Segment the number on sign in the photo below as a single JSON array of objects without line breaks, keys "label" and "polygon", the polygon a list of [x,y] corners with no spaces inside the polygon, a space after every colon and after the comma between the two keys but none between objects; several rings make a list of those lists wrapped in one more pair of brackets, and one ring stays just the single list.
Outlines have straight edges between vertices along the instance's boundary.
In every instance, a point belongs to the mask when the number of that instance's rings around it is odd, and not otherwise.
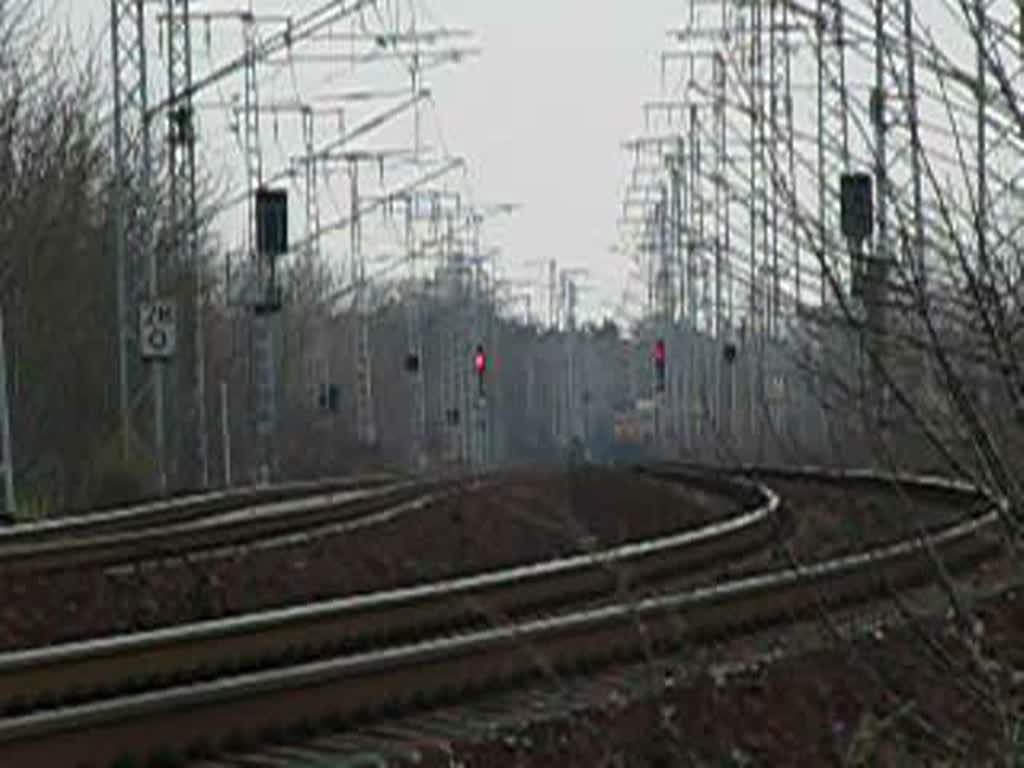
[{"label": "number on sign", "polygon": [[142,357],[147,360],[156,359],[168,359],[174,355],[176,347],[176,307],[172,301],[143,302],[140,307],[140,343]]}]

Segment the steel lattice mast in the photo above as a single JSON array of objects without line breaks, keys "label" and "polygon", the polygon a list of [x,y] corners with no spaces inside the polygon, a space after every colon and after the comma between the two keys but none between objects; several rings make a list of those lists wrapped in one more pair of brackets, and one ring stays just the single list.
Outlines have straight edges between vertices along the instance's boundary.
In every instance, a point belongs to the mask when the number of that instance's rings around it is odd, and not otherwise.
[{"label": "steel lattice mast", "polygon": [[[190,0],[167,0],[167,39],[169,184],[170,188],[170,224],[173,247],[172,268],[177,274],[191,275],[192,296],[185,302],[186,354],[179,357],[178,426],[177,455],[183,463],[182,481],[198,480],[201,488],[209,486],[208,442],[206,421],[205,358],[203,323],[203,272],[198,253],[198,225],[196,183],[196,138],[192,91],[193,80]],[[196,435],[198,467],[191,466],[185,435]]]},{"label": "steel lattice mast", "polygon": [[[159,288],[157,261],[151,229],[151,186],[152,154],[148,92],[144,0],[111,0],[111,28],[114,104],[114,143],[115,165],[112,206],[113,242],[117,264],[119,336],[119,397],[123,456],[131,455],[136,393],[143,388],[145,375],[141,360],[136,324],[140,296],[157,297]],[[162,366],[154,361],[150,371],[153,396],[154,450],[160,487],[166,487]]]},{"label": "steel lattice mast", "polygon": [[827,303],[831,294],[826,275],[838,266],[837,254],[845,253],[845,247],[839,244],[839,216],[838,205],[840,176],[850,170],[851,156],[849,118],[849,95],[847,87],[847,36],[843,6],[836,0],[817,0],[815,44],[817,69],[816,86],[818,126],[816,135],[818,190],[818,265],[821,273],[820,292],[822,304]]},{"label": "steel lattice mast", "polygon": [[[320,284],[316,277],[321,266],[320,217],[318,189],[319,183],[319,172],[317,159],[315,155],[315,111],[310,105],[303,105],[301,109],[304,152],[303,162],[304,166],[304,193],[306,232],[307,240],[304,251],[305,265],[307,276],[314,286]],[[313,295],[314,300],[321,300],[321,296]]]},{"label": "steel lattice mast", "polygon": [[405,245],[410,264],[410,289],[406,301],[406,316],[408,353],[416,359],[416,370],[412,371],[411,388],[410,427],[412,464],[415,469],[420,469],[425,462],[427,431],[427,412],[424,380],[425,372],[423,324],[418,266],[415,220],[417,212],[415,208],[416,193],[408,193],[401,198],[405,205]]},{"label": "steel lattice mast", "polygon": [[366,282],[366,268],[362,240],[362,221],[360,203],[359,170],[360,156],[352,155],[349,160],[351,218],[350,223],[350,253],[353,281],[356,287],[355,305],[356,327],[356,417],[358,438],[363,444],[373,446],[376,442],[376,422],[373,406],[372,362],[369,333],[369,305]]},{"label": "steel lattice mast", "polygon": [[260,279],[260,289],[264,287],[262,280],[266,266],[257,252],[255,199],[256,193],[263,181],[262,154],[260,139],[260,118],[258,76],[258,44],[255,17],[250,13],[242,17],[244,42],[243,87],[244,91],[242,117],[243,143],[245,158],[245,173],[247,196],[247,235],[246,246],[251,259],[255,261]]}]

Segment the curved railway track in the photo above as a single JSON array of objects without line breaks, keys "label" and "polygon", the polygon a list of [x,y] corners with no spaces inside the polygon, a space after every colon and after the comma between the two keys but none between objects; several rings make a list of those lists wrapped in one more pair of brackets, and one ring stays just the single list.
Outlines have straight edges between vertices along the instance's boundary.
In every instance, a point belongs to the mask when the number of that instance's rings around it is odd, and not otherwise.
[{"label": "curved railway track", "polygon": [[769,491],[734,482],[724,484],[690,471],[686,476],[688,484],[732,496],[750,508],[727,519],[657,538],[559,559],[438,582],[237,617],[46,648],[0,654],[0,712],[25,711],[42,702],[82,700],[94,694],[213,677],[221,673],[269,666],[274,662],[310,659],[424,636],[432,632],[470,629],[496,620],[507,621],[648,582],[661,576],[691,573],[711,563],[760,550],[778,535],[779,500]]},{"label": "curved railway track", "polygon": [[202,517],[246,506],[287,501],[311,495],[369,488],[398,480],[397,476],[386,474],[373,474],[347,477],[287,483],[270,486],[247,486],[145,501],[130,505],[34,522],[22,522],[0,529],[0,547],[26,546],[75,537],[96,536],[129,530],[187,522]]},{"label": "curved railway track", "polygon": [[240,545],[328,525],[351,521],[409,503],[427,504],[435,500],[443,488],[442,483],[392,479],[382,477],[297,484],[278,488],[256,488],[233,492],[223,492],[152,504],[50,524],[17,527],[0,532],[0,576],[58,570],[72,570],[92,566],[112,566]]},{"label": "curved railway track", "polygon": [[[808,566],[789,568],[645,600],[611,600],[596,607],[509,620],[497,628],[464,630],[456,634],[435,632],[496,599],[498,608],[482,611],[489,617],[514,615],[524,606],[548,606],[570,594],[606,589],[625,568],[641,573],[648,567],[676,567],[664,557],[703,562],[734,547],[759,526],[762,545],[772,533],[773,519],[779,500],[764,488],[761,506],[730,522],[654,542],[487,576],[265,615],[172,630],[167,633],[13,655],[0,659],[0,681],[22,675],[18,687],[42,693],[77,678],[83,690],[95,689],[105,668],[109,682],[172,679],[197,665],[182,662],[191,638],[208,669],[229,661],[277,659],[279,665],[230,674],[185,685],[106,698],[54,710],[44,710],[0,720],[0,756],[14,765],[103,765],[120,756],[148,754],[161,749],[211,748],[299,724],[307,731],[320,724],[335,725],[363,715],[519,681],[543,668],[568,671],[671,647],[679,642],[727,633],[755,623],[777,621],[830,604],[862,599],[886,587],[902,587],[930,578],[934,553],[942,556],[950,570],[962,568],[996,549],[998,514],[993,509],[944,527],[923,541],[907,541]],[[956,503],[976,502],[974,489],[935,480],[849,476],[849,483],[897,483],[904,489]],[[352,651],[358,638],[405,637],[414,630],[434,632],[426,639]],[[283,665],[324,640],[339,649],[333,656]],[[729,485],[749,499],[750,486],[712,476],[704,481]],[[656,472],[694,480],[693,469],[661,467]]]}]

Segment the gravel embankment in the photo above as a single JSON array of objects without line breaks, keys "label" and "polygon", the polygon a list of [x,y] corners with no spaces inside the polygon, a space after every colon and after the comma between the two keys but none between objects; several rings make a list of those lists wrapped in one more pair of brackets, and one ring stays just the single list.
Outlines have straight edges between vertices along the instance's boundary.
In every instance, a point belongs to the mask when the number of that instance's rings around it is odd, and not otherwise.
[{"label": "gravel embankment", "polygon": [[0,650],[156,627],[301,602],[396,587],[569,554],[589,546],[602,546],[686,528],[736,511],[736,505],[725,499],[635,475],[592,469],[569,475],[563,472],[521,472],[504,478],[497,487],[465,491],[436,505],[383,524],[345,533],[312,537],[301,543],[272,548],[241,548],[215,558],[194,557],[137,568],[96,569],[9,579],[0,584]]}]

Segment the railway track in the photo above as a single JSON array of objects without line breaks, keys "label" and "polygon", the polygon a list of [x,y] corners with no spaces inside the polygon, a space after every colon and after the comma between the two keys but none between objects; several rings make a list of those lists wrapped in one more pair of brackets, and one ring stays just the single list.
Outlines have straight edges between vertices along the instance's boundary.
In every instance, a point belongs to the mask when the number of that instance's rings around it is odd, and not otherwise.
[{"label": "railway track", "polygon": [[[437,633],[473,604],[486,605],[488,590],[512,603],[483,615],[515,614],[517,605],[542,606],[591,580],[659,561],[669,550],[677,553],[724,546],[739,531],[752,531],[757,511],[777,510],[778,500],[768,492],[761,507],[717,532],[689,532],[690,540],[651,542],[571,563],[567,561],[414,590],[365,597],[347,606],[351,626],[364,626],[376,617],[407,617],[405,625],[430,629],[429,639],[352,651],[353,636],[330,622],[345,614],[337,603],[325,614],[312,607],[278,615],[179,629],[176,650],[159,657],[162,640],[153,636],[141,644],[127,637],[103,646],[53,649],[0,661],[0,680],[22,673],[20,687],[37,685],[36,691],[50,690],[60,676],[61,655],[84,681],[89,664],[115,679],[129,668],[130,652],[137,661],[149,653],[151,677],[180,669],[186,634],[228,656],[282,660],[301,655],[313,638],[309,621],[324,621],[326,637],[344,636],[335,655],[255,670],[180,686],[106,698],[56,710],[44,710],[0,720],[0,756],[17,765],[102,765],[123,755],[151,753],[163,749],[201,752],[219,745],[271,734],[290,724],[308,732],[320,725],[335,726],[363,715],[513,683],[535,674],[538,668],[568,671],[671,647],[680,642],[731,632],[750,624],[780,620],[828,604],[861,599],[887,586],[905,586],[930,577],[930,553],[941,554],[951,569],[962,568],[997,548],[995,510],[976,515],[934,533],[928,542],[903,542],[805,567],[787,569],[640,601],[611,601],[598,607],[514,620],[490,629],[468,629],[455,634]],[[977,494],[964,486],[903,478],[902,487],[958,502],[974,501]],[[399,625],[370,628],[365,637],[393,637]],[[677,476],[691,470],[658,468]],[[893,482],[862,477],[849,482]],[[119,663],[114,647],[127,651]],[[722,487],[723,479],[708,478]]]},{"label": "railway track", "polygon": [[386,474],[370,474],[361,476],[286,483],[269,486],[247,486],[209,492],[189,494],[166,499],[149,500],[130,505],[34,522],[23,522],[0,529],[0,547],[25,546],[76,537],[87,537],[185,522],[206,516],[247,506],[288,501],[311,495],[369,488],[398,480],[397,476]]},{"label": "railway track", "polygon": [[380,477],[291,485],[280,488],[257,488],[192,497],[73,519],[59,524],[18,527],[0,532],[0,575],[7,577],[20,574],[120,565],[240,545],[363,517],[407,503],[427,504],[435,500],[443,487],[440,483],[393,479]]},{"label": "railway track", "polygon": [[689,472],[687,482],[721,493],[727,491],[750,508],[736,516],[654,539],[559,559],[412,587],[166,629],[0,655],[0,712],[25,711],[42,703],[80,701],[96,694],[214,677],[222,673],[269,666],[273,663],[317,658],[420,637],[442,630],[464,630],[537,612],[649,582],[661,576],[692,572],[714,562],[760,550],[779,534],[779,500],[771,492],[738,483],[725,484]]}]

